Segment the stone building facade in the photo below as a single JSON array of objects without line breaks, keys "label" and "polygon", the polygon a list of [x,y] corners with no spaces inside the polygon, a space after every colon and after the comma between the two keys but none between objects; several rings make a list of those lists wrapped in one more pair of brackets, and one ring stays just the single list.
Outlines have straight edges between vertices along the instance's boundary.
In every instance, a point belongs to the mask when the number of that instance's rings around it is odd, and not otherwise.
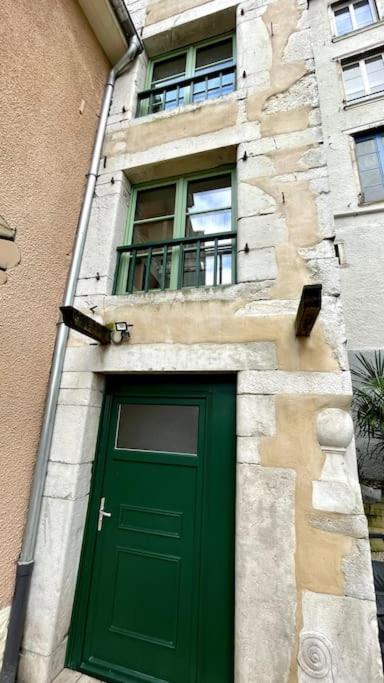
[{"label": "stone building facade", "polygon": [[[102,347],[73,331],[67,347],[45,490],[19,674],[19,683],[88,682],[91,666],[65,659],[92,477],[97,471],[96,442],[107,378],[118,376],[128,384],[145,382],[148,375],[163,379],[164,385],[187,377],[214,382],[216,376],[232,377],[236,387],[236,493],[234,633],[234,673],[227,678],[240,683],[309,683],[314,680],[356,683],[382,681],[367,526],[357,478],[353,434],[349,413],[351,390],[340,289],[339,265],[334,248],[335,230],[314,49],[319,27],[303,1],[158,0],[127,3],[146,49],[116,84],[76,296],[75,307],[113,330],[113,343]],[[322,312],[309,338],[296,337],[294,323],[304,284],[322,283]],[[223,217],[212,222],[224,235],[206,240],[215,231],[196,228],[201,251],[187,263],[184,238],[193,238],[193,208],[205,218],[215,212],[231,213],[231,230]],[[235,35],[234,51],[212,75],[198,50]],[[168,202],[169,193],[176,192],[175,211],[147,211],[142,192],[160,189],[154,204]],[[172,60],[186,54],[186,63],[179,68],[187,94],[170,86]],[[169,221],[185,213],[192,224],[192,233],[169,232]],[[150,251],[143,249],[146,219],[161,224]],[[121,321],[132,325],[129,339],[121,339],[115,325]],[[213,177],[213,198],[207,208],[200,196]],[[127,673],[115,663],[108,680],[127,680]],[[136,680],[165,680],[149,666]],[[159,240],[160,233],[172,254],[170,269]],[[218,200],[232,188],[230,207]],[[87,526],[95,523],[92,494]],[[117,246],[124,246],[116,276]],[[137,260],[129,255],[133,233]],[[165,54],[157,73],[153,64]],[[103,505],[94,507],[103,520]],[[195,85],[203,81],[203,96]],[[152,93],[154,83],[164,90]]]}]

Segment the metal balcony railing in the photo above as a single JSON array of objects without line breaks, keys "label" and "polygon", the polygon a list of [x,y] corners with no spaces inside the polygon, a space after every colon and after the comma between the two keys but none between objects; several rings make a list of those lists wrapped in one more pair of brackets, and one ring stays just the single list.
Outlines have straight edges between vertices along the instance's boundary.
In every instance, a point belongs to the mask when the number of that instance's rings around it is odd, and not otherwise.
[{"label": "metal balcony railing", "polygon": [[174,289],[179,289],[183,287],[195,287],[231,284],[236,282],[236,232],[226,232],[200,236],[173,239],[159,242],[141,243],[117,247],[117,261],[115,289],[121,294],[139,291]]},{"label": "metal balcony railing", "polygon": [[235,74],[236,64],[223,67],[216,67],[210,71],[190,77],[171,82],[166,85],[159,86],[143,91],[138,94],[138,104],[137,117],[172,109],[192,102],[197,102],[212,98],[220,97],[231,92],[235,89]]}]

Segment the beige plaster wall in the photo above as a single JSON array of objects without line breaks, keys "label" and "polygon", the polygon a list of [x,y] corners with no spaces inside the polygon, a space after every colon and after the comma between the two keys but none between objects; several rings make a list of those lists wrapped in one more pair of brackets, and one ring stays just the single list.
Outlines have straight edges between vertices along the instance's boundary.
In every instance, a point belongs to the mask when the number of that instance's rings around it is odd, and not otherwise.
[{"label": "beige plaster wall", "polygon": [[0,609],[11,603],[15,566],[19,551],[37,444],[58,314],[58,306],[61,302],[81,200],[97,122],[97,114],[109,63],[75,0],[40,0],[36,2],[4,0],[0,8],[0,29],[1,51],[0,87],[2,94],[2,111],[0,119],[0,172],[2,187],[0,199],[1,235],[13,236],[15,241],[0,240],[0,267],[10,269],[0,272],[0,315],[1,337],[0,373],[1,383],[0,460]]}]

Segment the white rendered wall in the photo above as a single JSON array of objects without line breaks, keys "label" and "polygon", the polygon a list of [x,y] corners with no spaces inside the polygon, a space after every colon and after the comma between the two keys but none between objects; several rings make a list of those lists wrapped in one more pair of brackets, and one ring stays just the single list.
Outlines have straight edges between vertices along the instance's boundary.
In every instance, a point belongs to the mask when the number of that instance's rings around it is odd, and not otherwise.
[{"label": "white rendered wall", "polygon": [[[321,0],[310,0],[311,25],[316,28],[312,30],[312,40],[319,87],[321,117],[330,178],[330,198],[335,218],[336,242],[341,242],[342,250],[341,277],[343,305],[346,323],[349,350],[372,350],[384,347],[384,316],[383,312],[384,288],[384,201],[366,205],[359,204],[359,194],[361,190],[355,158],[352,134],[384,125],[384,94],[370,101],[344,106],[344,94],[340,61],[343,57],[384,44],[384,19],[360,31],[334,40],[329,6]],[[378,16],[383,18],[383,3],[378,0]]]}]

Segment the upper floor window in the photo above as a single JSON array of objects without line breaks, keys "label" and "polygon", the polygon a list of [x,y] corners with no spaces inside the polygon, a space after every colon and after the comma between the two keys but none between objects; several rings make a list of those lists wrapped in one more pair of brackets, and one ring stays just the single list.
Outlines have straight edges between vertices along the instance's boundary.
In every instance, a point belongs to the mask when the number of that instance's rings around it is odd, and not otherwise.
[{"label": "upper floor window", "polygon": [[332,5],[332,9],[334,20],[335,32],[336,36],[340,36],[364,27],[377,21],[377,11],[373,0],[356,0],[355,2],[339,3]]},{"label": "upper floor window", "polygon": [[384,91],[384,53],[377,53],[370,56],[345,63],[342,65],[344,84],[347,102],[353,101],[365,96],[376,94]]},{"label": "upper floor window", "polygon": [[236,239],[233,195],[234,191],[233,170],[224,170],[202,175],[182,177],[158,184],[139,186],[133,189],[128,221],[127,246],[118,248],[117,292],[122,293],[160,289],[174,289],[191,286],[206,286],[230,284],[235,281],[236,249]]},{"label": "upper floor window", "polygon": [[155,58],[150,62],[146,85],[147,89],[138,95],[138,115],[142,116],[148,114],[171,109],[191,103],[219,97],[232,92],[235,88],[235,35],[230,35],[193,45],[171,53]]},{"label": "upper floor window", "polygon": [[375,132],[355,136],[356,155],[359,173],[362,191],[362,202],[371,202],[384,200],[384,130],[380,130]]}]

